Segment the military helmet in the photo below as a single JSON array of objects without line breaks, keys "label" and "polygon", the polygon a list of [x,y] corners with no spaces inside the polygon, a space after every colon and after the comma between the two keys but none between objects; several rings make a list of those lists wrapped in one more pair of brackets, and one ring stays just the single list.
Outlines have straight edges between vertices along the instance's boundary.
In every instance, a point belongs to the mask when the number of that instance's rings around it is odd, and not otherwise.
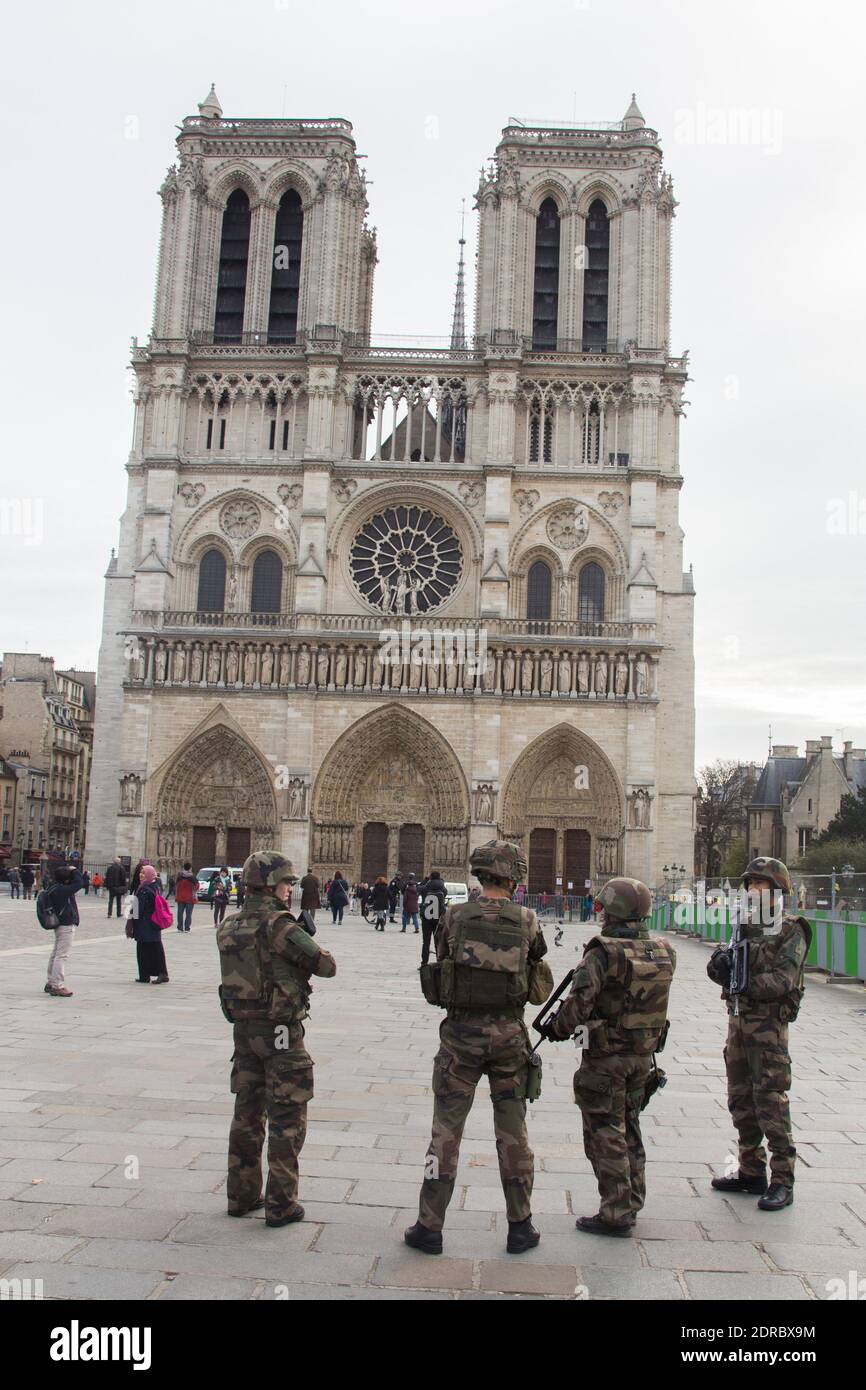
[{"label": "military helmet", "polygon": [[248,857],[243,866],[243,883],[246,888],[254,891],[269,888],[274,888],[283,881],[294,883],[298,881],[291,861],[277,851],[263,850],[254,853]]},{"label": "military helmet", "polygon": [[759,878],[768,880],[778,889],[785,893],[793,893],[793,887],[787,866],[778,859],[760,856],[750,861],[742,875],[742,883],[748,889],[751,878]]},{"label": "military helmet", "polygon": [[527,870],[527,862],[518,846],[513,844],[494,840],[476,847],[470,857],[470,869],[475,876],[481,873],[519,883],[525,878]]},{"label": "military helmet", "polygon": [[648,887],[642,882],[632,878],[619,877],[608,880],[596,897],[596,903],[604,909],[608,917],[623,921],[638,921],[649,917],[652,907],[652,896]]}]

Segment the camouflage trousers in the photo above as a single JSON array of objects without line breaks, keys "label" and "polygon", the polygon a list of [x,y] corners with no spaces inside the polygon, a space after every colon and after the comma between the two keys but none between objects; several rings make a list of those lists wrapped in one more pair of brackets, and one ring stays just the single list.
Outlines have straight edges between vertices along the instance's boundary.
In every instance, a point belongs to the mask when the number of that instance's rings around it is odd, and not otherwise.
[{"label": "camouflage trousers", "polygon": [[770,1150],[770,1181],[793,1187],[796,1152],[792,1137],[788,1092],[791,1082],[791,1065],[788,1047],[788,1024],[775,1017],[751,1011],[747,1014],[729,1015],[727,1043],[724,1050],[728,1087],[728,1107],[739,1136],[739,1169],[746,1176],[765,1176],[767,1160],[764,1138]]},{"label": "camouflage trousers", "polygon": [[307,1104],[313,1095],[313,1063],[303,1044],[304,1031],[301,1024],[282,1025],[256,1021],[234,1024],[234,1053],[230,1084],[236,1103],[229,1138],[227,1189],[229,1212],[244,1212],[262,1195],[262,1157],[266,1120],[268,1129],[268,1175],[265,1197],[266,1216],[279,1219],[297,1207],[298,1185],[298,1159],[305,1140]]},{"label": "camouflage trousers", "polygon": [[427,1155],[419,1207],[419,1222],[431,1230],[441,1230],[454,1187],[464,1126],[482,1075],[489,1079],[497,1153],[508,1221],[517,1222],[530,1217],[535,1162],[527,1138],[525,1088],[530,1044],[523,1020],[485,1017],[468,1022],[465,1017],[445,1019],[440,1028],[440,1048],[434,1062],[433,1078],[434,1108],[432,1135]]},{"label": "camouflage trousers", "polygon": [[645,1200],[645,1156],[640,1127],[640,1111],[652,1062],[650,1057],[627,1054],[613,1054],[602,1056],[584,1056],[574,1078],[575,1099],[582,1112],[584,1149],[597,1181],[601,1200],[598,1213],[604,1221],[614,1224],[622,1222],[631,1213],[641,1211]]}]

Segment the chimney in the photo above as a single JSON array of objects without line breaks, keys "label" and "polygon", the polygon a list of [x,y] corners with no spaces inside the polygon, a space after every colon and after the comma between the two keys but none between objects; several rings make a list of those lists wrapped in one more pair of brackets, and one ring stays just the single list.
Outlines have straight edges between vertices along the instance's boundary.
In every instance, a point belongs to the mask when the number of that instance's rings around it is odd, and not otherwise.
[{"label": "chimney", "polygon": [[805,749],[807,757],[819,753],[821,744],[819,740],[813,739],[806,741]]},{"label": "chimney", "polygon": [[822,750],[832,750],[832,736],[822,736],[820,740],[820,745]]},{"label": "chimney", "polygon": [[772,756],[775,758],[793,758],[798,756],[798,749],[796,745],[774,745],[772,748]]}]

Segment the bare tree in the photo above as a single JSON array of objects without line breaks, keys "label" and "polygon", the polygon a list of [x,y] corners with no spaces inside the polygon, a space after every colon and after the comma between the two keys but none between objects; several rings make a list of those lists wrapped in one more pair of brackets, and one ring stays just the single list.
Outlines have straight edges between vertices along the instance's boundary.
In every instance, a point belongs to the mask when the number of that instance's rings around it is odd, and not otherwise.
[{"label": "bare tree", "polygon": [[755,786],[755,771],[750,765],[721,759],[701,769],[698,775],[696,858],[698,865],[708,877],[718,876],[733,839],[744,838],[749,803]]}]

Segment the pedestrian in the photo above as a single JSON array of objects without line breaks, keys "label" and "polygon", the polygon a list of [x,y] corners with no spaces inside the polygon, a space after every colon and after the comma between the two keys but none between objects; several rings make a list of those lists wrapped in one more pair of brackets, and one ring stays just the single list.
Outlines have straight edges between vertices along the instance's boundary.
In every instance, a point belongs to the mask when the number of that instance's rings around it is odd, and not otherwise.
[{"label": "pedestrian", "polygon": [[233,875],[235,884],[236,906],[238,910],[243,906],[246,896],[246,889],[243,878],[242,870],[237,876]]},{"label": "pedestrian", "polygon": [[151,983],[151,977],[155,977],[154,983],[169,983],[161,929],[153,919],[160,887],[157,872],[151,864],[144,864],[140,871],[140,882],[135,894],[138,906],[138,915],[133,921],[133,934],[136,942],[138,971],[137,983]]},{"label": "pedestrian", "polygon": [[546,892],[541,893],[539,907],[539,915],[547,915],[548,896]]},{"label": "pedestrian", "polygon": [[9,871],[10,895],[11,898],[20,898],[21,888],[21,875],[18,867],[14,867]]},{"label": "pedestrian", "polygon": [[361,914],[364,920],[368,920],[368,907],[371,891],[369,886],[366,881],[362,881],[360,885],[358,895]]},{"label": "pedestrian", "polygon": [[517,901],[519,905],[523,905],[526,897],[526,885],[522,883],[518,885],[515,897],[515,901]]},{"label": "pedestrian", "polygon": [[574,1096],[582,1114],[584,1149],[597,1179],[601,1201],[597,1215],[577,1218],[576,1227],[586,1233],[629,1238],[645,1199],[645,1155],[639,1122],[654,1064],[654,1054],[662,1048],[665,1037],[669,994],[677,955],[661,938],[650,937],[647,922],[653,898],[645,884],[630,878],[613,878],[604,885],[597,899],[601,913],[601,933],[588,942],[564,1004],[543,1022],[542,1036],[551,1041],[563,1041],[573,1036],[581,1025],[591,1025],[574,1080]]},{"label": "pedestrian", "polygon": [[431,942],[435,932],[444,916],[446,908],[446,887],[439,870],[433,867],[429,876],[421,886],[421,911],[422,941],[421,964],[428,964]]},{"label": "pedestrian", "polygon": [[190,861],[186,861],[176,877],[175,884],[175,897],[177,908],[177,931],[182,932],[189,932],[191,928],[192,915],[196,899],[197,887],[197,877],[192,870]]},{"label": "pedestrian", "polygon": [[309,912],[314,923],[315,921],[315,913],[321,906],[320,885],[317,877],[309,867],[300,882],[301,897],[300,910]]},{"label": "pedestrian", "polygon": [[90,877],[89,873],[86,869],[82,875],[82,879],[84,887],[85,896],[89,896],[90,886]]},{"label": "pedestrian", "polygon": [[[236,1099],[229,1141],[227,1184],[228,1215],[239,1218],[264,1206],[266,1226],[279,1227],[302,1220],[306,1212],[298,1200],[300,1154],[306,1134],[307,1103],[313,1097],[313,1061],[305,1047],[303,1020],[308,1016],[312,976],[334,977],[336,962],[295,919],[287,907],[295,877],[291,862],[275,851],[261,851],[248,857],[242,871],[247,893],[242,911],[230,915],[216,928],[222,979],[220,999],[224,1015],[233,1025],[233,1054],[231,1090]],[[266,1120],[268,1129],[268,1180],[263,1198],[261,1160]]]},{"label": "pedestrian", "polygon": [[583,899],[582,904],[582,921],[585,922],[589,920],[592,912],[593,900],[591,892],[587,891],[586,895]]},{"label": "pedestrian", "polygon": [[370,895],[369,906],[375,912],[375,930],[384,932],[389,905],[389,888],[387,879],[381,874],[375,881]]},{"label": "pedestrian", "polygon": [[105,884],[108,894],[108,908],[107,915],[110,919],[112,912],[112,906],[116,903],[117,910],[116,914],[119,919],[121,915],[121,905],[123,896],[126,889],[128,880],[127,871],[117,855],[106,870],[105,879]]},{"label": "pedestrian", "polygon": [[331,881],[328,893],[328,901],[332,911],[332,924],[342,924],[344,910],[349,901],[348,886],[342,874],[338,869]]},{"label": "pedestrian", "polygon": [[208,898],[212,905],[214,922],[214,926],[218,926],[223,919],[230,899],[231,886],[227,867],[222,867],[211,878],[208,888]]},{"label": "pedestrian", "polygon": [[135,895],[140,884],[142,870],[144,866],[152,864],[150,860],[146,858],[140,858],[133,871],[130,883],[130,892]]},{"label": "pedestrian", "polygon": [[[788,1093],[791,1085],[791,1061],[788,1046],[788,1024],[797,1018],[805,984],[805,963],[812,937],[812,926],[805,917],[784,914],[784,896],[794,894],[789,872],[784,862],[764,856],[751,860],[741,878],[749,897],[749,908],[737,931],[747,946],[747,978],[744,991],[731,995],[731,948],[719,947],[706,965],[709,977],[721,986],[728,1013],[728,1030],[724,1056],[727,1076],[728,1106],[739,1137],[739,1164],[736,1176],[712,1178],[712,1187],[725,1192],[759,1195],[758,1208],[774,1212],[792,1204],[796,1153],[793,1141]],[[770,1181],[766,1175],[767,1156],[764,1139],[770,1152]]]},{"label": "pedestrian", "polygon": [[97,870],[93,875],[92,882],[95,897],[99,898],[99,893],[103,883],[103,878]]},{"label": "pedestrian", "polygon": [[434,1117],[416,1223],[404,1232],[405,1243],[430,1255],[442,1252],[442,1228],[455,1183],[462,1134],[481,1076],[489,1077],[497,1152],[508,1221],[507,1252],[523,1253],[540,1243],[530,1217],[535,1163],[526,1132],[526,1096],[531,1046],[523,1018],[526,1002],[543,1003],[552,991],[551,968],[542,959],[548,950],[534,912],[510,901],[527,868],[518,846],[494,841],[473,850],[469,866],[484,890],[478,901],[448,908],[435,936],[437,963],[421,967],[420,977],[425,999],[447,1009],[433,1070]]},{"label": "pedestrian", "polygon": [[389,921],[396,922],[396,913],[399,901],[403,888],[403,881],[399,871],[394,876],[388,886]]},{"label": "pedestrian", "polygon": [[55,938],[48,965],[47,978],[43,991],[55,997],[71,997],[73,992],[65,987],[65,968],[71,949],[79,916],[75,896],[84,886],[82,874],[74,866],[60,865],[54,870],[54,882],[45,892],[45,899],[36,902],[44,901],[45,908],[56,914],[59,924],[54,930]]},{"label": "pedestrian", "polygon": [[419,934],[419,892],[415,874],[409,873],[403,894],[402,911],[402,933],[406,932],[410,920],[414,927],[415,934]]}]

